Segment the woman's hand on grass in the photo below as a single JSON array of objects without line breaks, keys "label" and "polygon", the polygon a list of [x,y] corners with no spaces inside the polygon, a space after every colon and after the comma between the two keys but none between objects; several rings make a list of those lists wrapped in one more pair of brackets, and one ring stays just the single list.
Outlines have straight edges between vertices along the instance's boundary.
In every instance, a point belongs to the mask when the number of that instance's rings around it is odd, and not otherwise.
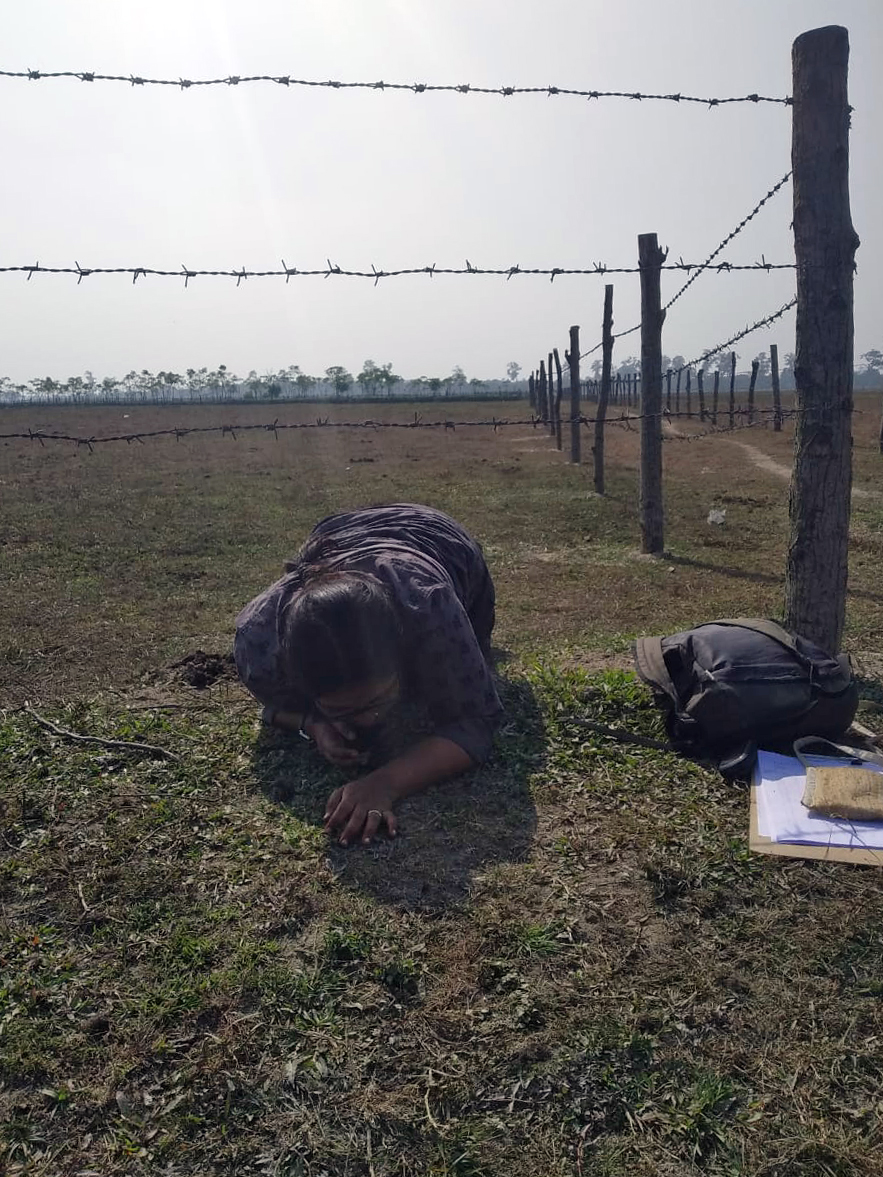
[{"label": "woman's hand on grass", "polygon": [[342,768],[351,768],[366,762],[367,754],[352,746],[351,741],[357,736],[354,731],[344,725],[313,717],[305,726],[304,731],[315,741],[318,751],[331,763]]},{"label": "woman's hand on grass", "polygon": [[335,790],[328,799],[324,817],[326,832],[332,833],[340,829],[339,843],[345,846],[356,840],[360,840],[365,844],[371,843],[384,822],[391,837],[396,836],[397,828],[393,807],[396,797],[393,789],[378,773],[349,783]]}]

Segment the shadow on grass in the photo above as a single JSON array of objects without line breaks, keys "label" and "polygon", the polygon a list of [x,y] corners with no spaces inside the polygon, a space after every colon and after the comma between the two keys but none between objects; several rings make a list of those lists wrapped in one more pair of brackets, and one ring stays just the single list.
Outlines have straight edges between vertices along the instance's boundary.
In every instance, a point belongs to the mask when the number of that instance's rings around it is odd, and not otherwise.
[{"label": "shadow on grass", "polygon": [[[342,885],[369,893],[379,901],[411,910],[438,911],[465,899],[475,874],[496,863],[524,860],[532,843],[537,819],[528,781],[545,763],[544,724],[531,686],[518,677],[499,677],[498,687],[506,713],[492,756],[481,768],[404,800],[398,807],[399,831],[397,838],[345,849],[329,839],[327,855],[331,866]],[[253,770],[261,791],[309,825],[321,827],[325,803],[331,792],[349,778],[331,766],[296,735],[264,729],[253,747]]]},{"label": "shadow on grass", "polygon": [[[784,572],[780,575],[754,571],[710,562],[688,557],[666,553],[664,557],[669,563],[715,573],[732,578],[761,584],[784,585]],[[850,587],[847,591],[847,596],[874,602],[883,602],[883,594]]]}]

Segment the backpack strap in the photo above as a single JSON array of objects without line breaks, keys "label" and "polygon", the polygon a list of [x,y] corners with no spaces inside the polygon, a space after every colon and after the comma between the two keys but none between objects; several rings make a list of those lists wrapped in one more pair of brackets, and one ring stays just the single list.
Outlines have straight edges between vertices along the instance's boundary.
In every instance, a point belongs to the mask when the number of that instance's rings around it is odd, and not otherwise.
[{"label": "backpack strap", "polygon": [[633,657],[639,676],[648,686],[667,695],[677,712],[680,708],[680,702],[676,688],[665,663],[662,648],[662,637],[638,637],[633,646]]},{"label": "backpack strap", "polygon": [[777,623],[770,619],[762,618],[726,618],[715,620],[712,624],[745,628],[764,635],[775,641],[789,650],[803,663],[812,665],[812,661],[798,649],[794,636]]},{"label": "backpack strap", "polygon": [[840,678],[831,677],[827,683],[822,679],[817,678],[814,672],[817,664],[811,657],[805,654],[798,648],[794,635],[772,620],[761,618],[736,618],[734,619],[718,619],[713,624],[745,628],[764,635],[775,641],[790,651],[798,662],[809,670],[811,684],[824,694],[836,695],[849,688],[853,680],[853,674],[849,656],[845,654],[831,655],[831,660],[839,666]]},{"label": "backpack strap", "polygon": [[794,741],[794,754],[805,768],[809,767],[808,756],[813,754],[807,750],[823,744],[823,749],[815,753],[819,756],[832,756],[846,758],[859,763],[870,763],[883,768],[883,755],[877,750],[872,750],[836,743],[823,737],[805,736]]}]

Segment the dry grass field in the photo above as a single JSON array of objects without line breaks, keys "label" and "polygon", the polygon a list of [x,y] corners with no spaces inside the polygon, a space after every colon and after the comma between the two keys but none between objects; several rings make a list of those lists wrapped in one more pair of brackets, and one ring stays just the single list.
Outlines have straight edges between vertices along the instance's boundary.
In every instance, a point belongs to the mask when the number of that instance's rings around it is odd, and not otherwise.
[{"label": "dry grass field", "polygon": [[[0,410],[0,434],[35,428],[87,436],[222,424],[237,431],[94,446],[0,440],[0,1157],[8,1174],[203,1174],[329,1177],[574,1175],[828,1177],[880,1174],[883,1068],[883,886],[878,870],[749,855],[745,790],[673,755],[615,743],[572,722],[581,717],[660,735],[649,697],[628,671],[630,639],[728,615],[776,615],[781,607],[792,433],[761,428],[702,438],[672,437],[665,446],[667,555],[654,561],[638,554],[638,432],[613,426],[607,432],[608,494],[593,495],[588,433],[581,467],[573,467],[540,427],[245,431],[245,423],[314,421],[303,405]],[[260,733],[255,706],[230,673],[231,622],[240,606],[269,582],[319,517],[357,504],[423,500],[452,513],[482,540],[498,589],[497,647],[508,717],[493,758],[479,772],[402,805],[400,839],[346,852],[321,833],[323,800],[341,778],[299,741]],[[883,466],[878,446],[879,396],[857,400],[847,639],[861,676],[864,721],[879,728],[883,696]],[[423,421],[527,415],[522,405],[420,405]],[[413,421],[409,406],[322,406],[333,421]],[[157,751],[74,741],[44,723],[83,735],[141,743]],[[723,526],[706,522],[710,508],[726,508]]]}]

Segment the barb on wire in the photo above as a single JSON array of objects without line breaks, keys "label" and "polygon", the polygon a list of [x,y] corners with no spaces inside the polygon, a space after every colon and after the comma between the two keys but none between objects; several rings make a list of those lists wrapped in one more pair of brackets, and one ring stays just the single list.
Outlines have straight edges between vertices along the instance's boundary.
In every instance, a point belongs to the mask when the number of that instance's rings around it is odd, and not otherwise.
[{"label": "barb on wire", "polygon": [[[391,270],[371,264],[371,270],[346,269],[329,260],[324,267],[317,269],[301,269],[289,266],[283,260],[281,269],[249,270],[244,266],[237,269],[194,269],[184,265],[175,270],[138,266],[106,267],[81,265],[76,261],[74,266],[16,265],[0,266],[0,273],[26,273],[29,281],[35,274],[68,274],[76,276],[78,286],[84,278],[96,275],[131,275],[133,281],[149,276],[183,278],[185,289],[195,277],[220,277],[234,279],[237,287],[247,278],[284,278],[286,283],[293,277],[341,277],[370,279],[375,286],[382,279],[419,275],[480,275],[510,278],[516,275],[549,277],[552,282],[557,276],[601,276],[611,274],[640,274],[639,266],[613,267],[599,263],[583,268],[552,267],[542,268],[524,268],[519,265],[483,269],[467,260],[465,267],[440,267],[436,264]],[[797,268],[795,263],[772,263],[763,258],[759,261],[742,264],[719,263],[715,265],[679,261],[667,263],[661,268],[686,272],[702,269],[719,272],[789,270]]]},{"label": "barb on wire", "polygon": [[233,87],[253,83],[272,83],[286,88],[295,87],[392,91],[403,91],[416,94],[437,93],[477,94],[510,97],[517,95],[534,95],[576,97],[591,100],[606,98],[697,104],[712,108],[732,104],[761,104],[792,105],[792,97],[770,97],[754,93],[743,96],[721,97],[704,97],[674,93],[665,94],[622,91],[582,90],[551,85],[528,87],[504,86],[494,87],[459,84],[444,84],[373,81],[353,81],[300,79],[285,75],[233,75],[225,77],[197,79],[181,78],[152,78],[131,74],[105,74],[88,71],[44,71],[30,68],[25,70],[0,70],[0,77],[36,81],[68,78],[90,83],[101,82],[126,83],[134,87],[156,86],[177,88],[182,91],[200,87],[219,86]]},{"label": "barb on wire", "polygon": [[[710,265],[722,251],[747,225],[773,196],[787,183],[793,173],[789,170],[761,199],[754,207],[718,245],[703,263],[695,267],[682,262],[669,264],[666,268],[683,268],[692,271],[684,284],[663,307],[663,311],[668,310],[686,291],[701,274],[711,268],[720,272],[738,268],[727,263],[718,263],[717,268]],[[613,339],[617,341],[641,329],[641,322],[624,331],[614,334]],[[581,359],[594,353],[603,346],[603,340],[581,355]],[[758,268],[768,269],[764,258]]]},{"label": "barb on wire", "polygon": [[[45,446],[46,441],[67,442],[88,448],[91,453],[97,445],[119,442],[144,444],[147,439],[174,437],[177,441],[192,436],[218,434],[238,440],[237,434],[258,431],[272,433],[278,441],[279,431],[329,429],[354,430],[377,430],[384,429],[411,430],[473,428],[491,428],[496,434],[502,427],[521,426],[538,427],[549,423],[535,413],[528,417],[461,420],[442,419],[426,421],[415,411],[414,420],[394,422],[371,419],[363,421],[336,421],[320,417],[310,421],[285,423],[275,419],[272,423],[228,424],[186,427],[180,426],[148,431],[139,431],[103,436],[84,436],[31,429],[0,434],[0,440],[27,440]],[[696,419],[702,417],[697,411],[673,412],[666,410],[651,414],[633,413],[624,409],[619,415],[608,414],[602,419],[606,425],[628,429],[645,418],[661,418],[667,420],[682,418]],[[581,414],[578,419],[581,425],[593,426],[598,418]],[[754,408],[753,414],[759,417],[775,413],[775,409]],[[745,407],[734,410],[737,415],[749,413]],[[783,415],[792,415],[799,410],[781,410]]]}]

